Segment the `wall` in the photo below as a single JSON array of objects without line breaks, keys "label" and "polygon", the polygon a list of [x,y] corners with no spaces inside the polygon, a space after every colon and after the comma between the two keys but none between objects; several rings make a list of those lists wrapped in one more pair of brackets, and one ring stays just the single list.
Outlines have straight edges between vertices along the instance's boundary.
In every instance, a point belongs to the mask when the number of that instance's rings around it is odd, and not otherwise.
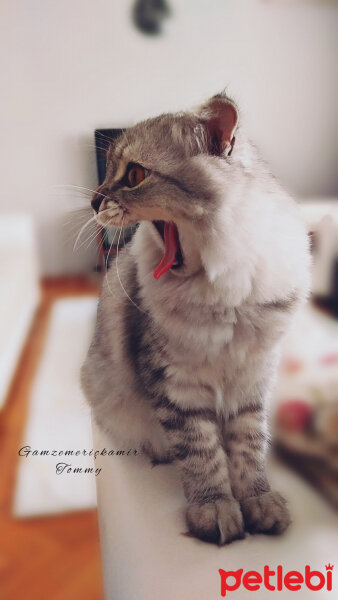
[{"label": "wall", "polygon": [[334,161],[336,152],[334,129],[337,83],[334,79],[335,33],[337,10],[335,3],[325,2],[274,0],[169,0],[173,14],[161,38],[145,38],[133,28],[130,21],[130,0],[3,0],[0,28],[1,108],[0,114],[1,138],[0,162],[2,169],[0,196],[2,209],[29,210],[36,220],[41,261],[43,272],[51,274],[84,270],[94,263],[93,244],[74,253],[65,238],[69,233],[70,210],[82,203],[80,192],[62,186],[74,184],[91,188],[96,185],[95,157],[92,145],[92,133],[95,127],[128,125],[141,118],[168,110],[182,109],[196,104],[226,86],[239,103],[250,134],[285,185],[299,196],[338,195],[338,183]]}]

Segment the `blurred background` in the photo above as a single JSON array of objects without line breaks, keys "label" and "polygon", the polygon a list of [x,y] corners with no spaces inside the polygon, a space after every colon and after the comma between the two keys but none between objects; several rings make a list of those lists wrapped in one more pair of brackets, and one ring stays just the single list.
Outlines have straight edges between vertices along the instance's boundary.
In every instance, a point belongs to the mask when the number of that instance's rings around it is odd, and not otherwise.
[{"label": "blurred background", "polygon": [[[3,0],[0,21],[1,72],[0,119],[1,134],[0,293],[0,526],[3,533],[0,545],[1,599],[32,598],[103,598],[94,477],[86,474],[55,475],[56,463],[64,457],[17,454],[22,445],[39,450],[93,448],[89,415],[78,384],[78,372],[90,340],[109,232],[101,232],[88,222],[90,195],[98,183],[97,154],[105,150],[105,139],[95,143],[94,130],[126,128],[139,120],[162,112],[189,109],[225,88],[240,106],[242,121],[276,176],[300,202],[312,241],[314,258],[312,299],[287,339],[272,411],[275,447],[283,461],[307,481],[303,498],[318,494],[333,512],[338,506],[338,277],[337,78],[337,2],[321,0],[141,0],[58,0]],[[66,461],[83,468],[92,468],[92,457],[83,455]]]}]

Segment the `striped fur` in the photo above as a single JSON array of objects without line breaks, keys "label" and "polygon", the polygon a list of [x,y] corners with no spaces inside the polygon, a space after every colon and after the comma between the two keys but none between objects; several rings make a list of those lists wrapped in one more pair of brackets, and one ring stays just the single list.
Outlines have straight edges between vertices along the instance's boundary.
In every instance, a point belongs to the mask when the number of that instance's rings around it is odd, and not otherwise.
[{"label": "striped fur", "polygon": [[[205,106],[200,114],[164,115],[131,128],[110,151],[105,189],[110,202],[120,207],[129,220],[142,221],[133,239],[119,254],[119,276],[116,263],[109,270],[100,300],[95,334],[82,373],[82,384],[98,424],[117,440],[138,446],[148,454],[154,464],[174,462],[180,472],[187,503],[187,522],[190,533],[200,539],[221,544],[243,537],[245,531],[280,533],[289,525],[289,517],[284,500],[271,490],[265,474],[265,457],[269,441],[266,411],[276,372],[281,340],[295,311],[307,296],[309,256],[307,236],[293,202],[269,174],[238,127],[232,156],[214,155],[222,137],[209,153],[206,125],[209,113]],[[175,220],[185,263],[156,281],[151,274],[163,255],[163,242],[151,221],[158,218]],[[126,190],[118,183],[129,160],[143,164],[152,174],[134,190]]]}]

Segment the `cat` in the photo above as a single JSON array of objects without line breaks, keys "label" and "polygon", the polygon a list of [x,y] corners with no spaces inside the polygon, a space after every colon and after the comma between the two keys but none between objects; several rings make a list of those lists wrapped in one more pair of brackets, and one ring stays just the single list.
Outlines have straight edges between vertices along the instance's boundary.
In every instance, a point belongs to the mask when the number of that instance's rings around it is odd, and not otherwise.
[{"label": "cat", "polygon": [[93,196],[92,205],[100,224],[119,226],[140,223],[132,240],[119,252],[117,261],[109,269],[99,302],[95,334],[82,370],[82,385],[98,425],[115,438],[141,448],[155,464],[174,462],[179,470],[187,502],[186,519],[190,535],[206,541],[222,545],[244,537],[245,532],[282,533],[291,521],[284,497],[271,489],[265,473],[265,457],[269,438],[266,409],[276,373],[282,339],[295,312],[308,296],[310,259],[308,238],[296,204],[269,172],[242,130],[237,104],[224,94],[218,94],[192,112],[162,115],[142,122],[127,130],[108,150],[106,179]]}]

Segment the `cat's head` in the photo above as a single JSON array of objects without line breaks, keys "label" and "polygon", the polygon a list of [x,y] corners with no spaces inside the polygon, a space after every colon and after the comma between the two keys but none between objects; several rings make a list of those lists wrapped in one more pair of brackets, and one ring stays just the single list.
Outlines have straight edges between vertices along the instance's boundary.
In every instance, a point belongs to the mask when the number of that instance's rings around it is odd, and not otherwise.
[{"label": "cat's head", "polygon": [[238,120],[238,112],[234,102],[224,95],[217,95],[193,112],[174,114],[166,114],[140,123],[126,130],[110,148],[107,154],[107,167],[105,180],[93,197],[92,205],[97,215],[98,222],[103,225],[125,226],[141,221],[150,221],[170,252],[170,238],[173,244],[172,251],[175,255],[172,266],[180,267],[185,259],[180,242],[179,233],[186,223],[201,230],[211,226],[220,201],[217,191],[218,185],[210,175],[210,162],[217,160],[226,165],[233,148]]}]

